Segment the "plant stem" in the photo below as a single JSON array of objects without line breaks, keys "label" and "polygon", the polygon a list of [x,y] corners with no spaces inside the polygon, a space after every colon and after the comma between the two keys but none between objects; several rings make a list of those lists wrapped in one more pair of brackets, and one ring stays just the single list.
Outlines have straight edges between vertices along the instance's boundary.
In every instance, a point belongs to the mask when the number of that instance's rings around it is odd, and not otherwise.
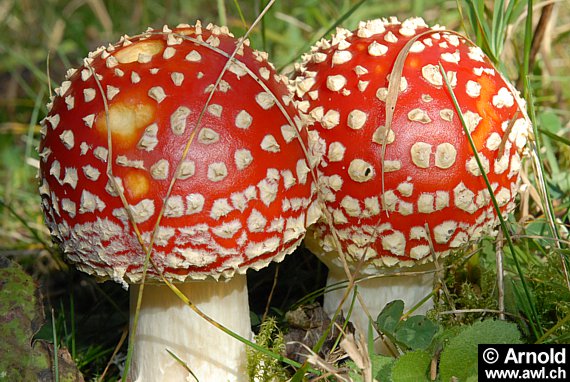
[{"label": "plant stem", "polygon": [[53,337],[53,364],[54,380],[55,382],[59,382],[59,373],[58,344],[57,331],[56,327],[54,310],[52,307],[51,312],[52,325]]}]

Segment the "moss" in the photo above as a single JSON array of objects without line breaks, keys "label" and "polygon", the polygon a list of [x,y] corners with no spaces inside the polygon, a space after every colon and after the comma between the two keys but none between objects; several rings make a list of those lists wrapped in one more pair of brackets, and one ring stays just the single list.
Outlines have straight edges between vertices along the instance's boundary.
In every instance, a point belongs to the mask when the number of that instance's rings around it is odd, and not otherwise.
[{"label": "moss", "polygon": [[[53,345],[43,341],[34,341],[34,336],[44,321],[43,308],[33,280],[17,264],[9,262],[4,258],[0,258],[0,339],[0,355],[0,381],[50,381],[54,379],[55,363],[55,358],[53,354]],[[59,373],[59,381],[84,381],[66,350],[60,349],[58,353],[57,362]]]},{"label": "moss", "polygon": [[[278,382],[287,380],[289,377],[287,372],[279,360],[269,355],[248,347],[248,373],[250,382]],[[267,317],[261,324],[259,332],[255,338],[255,342],[259,345],[265,348],[270,352],[281,356],[285,350],[285,344],[282,333],[279,329],[276,319],[272,317]]]}]

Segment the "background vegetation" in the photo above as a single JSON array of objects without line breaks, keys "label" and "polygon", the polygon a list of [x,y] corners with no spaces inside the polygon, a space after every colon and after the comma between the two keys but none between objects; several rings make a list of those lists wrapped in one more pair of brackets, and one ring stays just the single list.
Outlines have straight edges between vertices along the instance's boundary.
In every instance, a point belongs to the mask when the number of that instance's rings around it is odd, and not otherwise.
[{"label": "background vegetation", "polygon": [[[391,16],[423,16],[429,24],[441,24],[464,33],[481,45],[505,74],[524,92],[535,127],[535,161],[527,160],[523,168],[524,190],[520,196],[520,208],[508,219],[506,227],[512,246],[505,246],[505,241],[489,238],[449,258],[435,311],[429,313],[430,331],[413,328],[411,339],[395,341],[404,354],[396,360],[364,352],[373,361],[369,368],[378,379],[437,378],[444,380],[460,371],[448,367],[453,353],[469,352],[452,339],[462,335],[470,346],[483,339],[473,334],[483,331],[478,325],[490,325],[484,331],[504,335],[504,342],[570,343],[570,288],[567,268],[570,255],[568,238],[570,195],[570,10],[565,0],[541,2],[530,8],[532,1],[434,0],[418,1],[292,0],[276,2],[251,35],[252,46],[267,51],[280,71],[290,72],[294,61],[315,41],[339,25],[352,29],[360,20]],[[264,0],[205,1],[159,0],[115,1],[92,0],[0,0],[0,260],[0,315],[6,316],[12,312],[3,310],[12,300],[17,304],[38,300],[40,305],[16,317],[30,321],[21,332],[42,341],[45,350],[25,361],[45,370],[46,379],[55,378],[54,363],[61,371],[74,362],[87,380],[119,378],[126,351],[124,341],[128,319],[128,294],[113,282],[100,284],[67,266],[57,248],[52,245],[41,215],[35,177],[38,163],[39,120],[45,116],[49,91],[62,81],[67,68],[78,66],[85,55],[96,47],[118,39],[122,34],[136,34],[149,26],[159,28],[164,24],[192,23],[197,19],[226,25],[237,35],[242,35],[268,2]],[[302,248],[283,263],[251,275],[250,286],[254,322],[257,326],[268,313],[275,318],[263,327],[260,341],[277,353],[283,348],[279,332],[289,330],[285,313],[300,301],[311,302],[324,284],[326,269]],[[340,355],[353,361],[332,367],[332,358],[322,353],[332,379],[350,376],[357,381],[363,373],[354,353]],[[404,324],[396,303],[377,323],[396,339],[403,326],[382,326],[388,316]],[[296,372],[273,362],[271,374],[279,380]],[[464,379],[473,378],[468,360],[463,360]],[[303,368],[294,375],[297,380],[312,378]],[[440,360],[439,375],[430,366],[432,359]],[[0,363],[0,380],[6,377],[7,364]],[[504,319],[507,323],[489,324],[483,319]],[[26,287],[11,289],[12,282],[25,283]],[[13,351],[14,347],[0,346],[0,353]],[[54,349],[68,349],[54,359]],[[18,298],[10,299],[18,290],[27,291]],[[5,262],[7,258],[19,264],[25,273],[11,263]],[[294,281],[285,276],[288,272],[297,276]],[[80,377],[69,371],[71,381]],[[9,367],[18,367],[17,357]],[[33,282],[42,295],[34,293]]]}]

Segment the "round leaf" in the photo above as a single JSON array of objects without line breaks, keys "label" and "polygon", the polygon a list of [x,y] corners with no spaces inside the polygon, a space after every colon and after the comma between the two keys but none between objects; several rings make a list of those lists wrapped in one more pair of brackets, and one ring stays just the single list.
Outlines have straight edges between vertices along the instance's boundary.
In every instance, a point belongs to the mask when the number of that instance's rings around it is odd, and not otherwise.
[{"label": "round leaf", "polygon": [[396,328],[399,323],[404,311],[404,302],[401,300],[395,300],[387,304],[380,313],[377,318],[377,323],[380,330],[385,333],[389,334],[393,334]]},{"label": "round leaf", "polygon": [[456,377],[461,381],[465,381],[471,376],[477,375],[478,351],[478,344],[512,344],[521,343],[520,334],[515,324],[503,321],[487,320],[486,321],[478,322],[462,330],[458,335],[451,339],[442,352],[440,362],[440,375],[442,381],[449,381],[452,377]]},{"label": "round leaf", "polygon": [[397,341],[414,350],[426,349],[431,343],[435,334],[438,332],[438,326],[433,321],[422,315],[419,315],[411,317],[405,321],[401,322],[397,327],[395,335]]}]

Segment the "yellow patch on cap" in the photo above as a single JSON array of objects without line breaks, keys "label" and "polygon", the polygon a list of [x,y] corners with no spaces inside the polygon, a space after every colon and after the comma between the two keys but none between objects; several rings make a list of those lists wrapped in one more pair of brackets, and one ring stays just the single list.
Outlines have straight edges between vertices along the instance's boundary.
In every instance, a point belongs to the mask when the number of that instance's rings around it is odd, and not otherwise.
[{"label": "yellow patch on cap", "polygon": [[147,194],[150,188],[150,183],[148,175],[143,170],[134,169],[126,174],[123,179],[123,185],[128,198],[135,201],[144,198]]},{"label": "yellow patch on cap", "polygon": [[132,148],[137,143],[141,136],[141,131],[154,121],[156,108],[153,103],[138,103],[133,99],[112,103],[109,107],[108,119],[104,110],[100,112],[97,116],[95,125],[98,132],[106,139],[108,132],[108,127],[110,127],[113,147],[117,148],[126,149]]},{"label": "yellow patch on cap", "polygon": [[151,57],[157,54],[162,52],[164,48],[164,42],[161,40],[146,40],[134,43],[117,51],[114,56],[120,64],[123,64],[135,62],[139,60],[139,56],[143,56]]}]

